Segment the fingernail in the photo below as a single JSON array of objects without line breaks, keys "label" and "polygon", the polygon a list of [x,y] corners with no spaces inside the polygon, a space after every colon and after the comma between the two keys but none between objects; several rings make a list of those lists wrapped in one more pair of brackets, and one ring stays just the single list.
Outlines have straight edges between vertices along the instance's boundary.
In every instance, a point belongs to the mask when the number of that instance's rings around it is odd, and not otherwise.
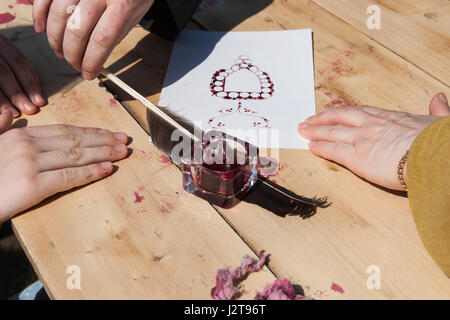
[{"label": "fingernail", "polygon": [[54,51],[55,55],[60,59],[63,60],[64,58],[64,56],[62,52]]},{"label": "fingernail", "polygon": [[96,75],[90,72],[84,71],[82,71],[83,78],[87,80],[91,80],[95,79]]},{"label": "fingernail", "polygon": [[112,168],[112,163],[110,162],[103,162],[100,164],[102,168],[108,170]]},{"label": "fingernail", "polygon": [[105,129],[99,129],[98,132],[101,133],[110,133],[110,131]]},{"label": "fingernail", "polygon": [[36,106],[35,106],[32,104],[28,102],[25,102],[24,105],[25,109],[29,112],[31,113],[35,113],[37,110]]},{"label": "fingernail", "polygon": [[308,123],[300,123],[298,126],[299,129],[304,129],[310,126],[309,125]]},{"label": "fingernail", "polygon": [[43,105],[45,104],[45,100],[42,95],[38,94],[34,94],[32,98],[33,98],[34,102],[39,105]]},{"label": "fingernail", "polygon": [[448,101],[445,95],[446,94],[440,93],[438,95],[438,99],[442,102],[446,104],[448,104]]},{"label": "fingernail", "polygon": [[114,135],[113,135],[116,140],[119,141],[124,141],[128,140],[128,136],[126,134],[122,133],[114,133]]},{"label": "fingernail", "polygon": [[12,108],[8,110],[12,111],[11,112],[14,118],[21,116],[20,115],[20,113],[17,109],[13,108]]},{"label": "fingernail", "polygon": [[42,33],[42,29],[39,23],[38,22],[34,22],[34,26],[35,30],[36,33],[40,34]]},{"label": "fingernail", "polygon": [[116,153],[121,153],[125,152],[126,148],[126,146],[122,144],[123,145],[117,145],[113,147],[115,148],[113,148]]}]

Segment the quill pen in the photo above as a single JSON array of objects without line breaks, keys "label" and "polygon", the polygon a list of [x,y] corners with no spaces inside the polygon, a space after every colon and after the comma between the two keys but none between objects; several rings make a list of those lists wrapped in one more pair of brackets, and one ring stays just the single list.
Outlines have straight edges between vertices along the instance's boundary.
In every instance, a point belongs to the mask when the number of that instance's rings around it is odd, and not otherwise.
[{"label": "quill pen", "polygon": [[[156,147],[170,157],[173,148],[178,142],[171,139],[173,130],[177,130],[194,143],[201,141],[201,136],[202,131],[195,127],[191,122],[175,114],[168,109],[156,106],[104,67],[101,73],[116,85],[134,98],[142,103],[147,109],[147,118],[149,122],[150,132],[150,136]],[[325,208],[330,205],[326,198],[309,198],[298,195],[291,191],[259,175],[258,180],[246,196],[241,199],[243,201],[256,204],[280,216],[291,215],[298,215],[304,218],[309,218],[315,213],[318,207]],[[195,135],[198,131],[201,135]]]}]

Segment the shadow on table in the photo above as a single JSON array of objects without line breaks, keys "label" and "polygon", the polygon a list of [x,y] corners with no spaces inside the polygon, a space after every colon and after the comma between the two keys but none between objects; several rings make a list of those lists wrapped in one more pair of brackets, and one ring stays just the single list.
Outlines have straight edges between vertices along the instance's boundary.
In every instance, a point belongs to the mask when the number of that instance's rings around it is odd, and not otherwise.
[{"label": "shadow on table", "polygon": [[[141,40],[137,44],[131,51],[111,65],[107,66],[110,71],[114,73],[120,72],[120,78],[141,94],[146,97],[152,96],[161,92],[163,87],[173,45],[173,42],[163,39],[151,32]],[[200,55],[186,57],[184,66],[178,70],[176,75],[170,79],[166,79],[166,86],[178,80],[204,61],[211,53],[216,45],[220,40],[223,34],[221,33],[211,33],[209,37],[201,40],[201,44],[204,49]],[[221,31],[229,31],[239,24],[272,4],[274,0],[261,0],[253,2],[251,8],[244,4],[247,10],[240,10],[241,3],[234,1],[233,14],[228,17],[224,27]],[[108,80],[103,83],[114,93],[115,93],[120,101],[128,101],[135,100]],[[204,10],[201,14],[206,14],[208,10]]]},{"label": "shadow on table", "polygon": [[29,60],[38,74],[44,95],[47,98],[59,92],[66,87],[70,88],[82,81],[81,74],[75,70],[66,62],[57,58],[49,46],[45,35],[37,35],[34,31],[33,27],[29,26],[21,26],[0,30],[0,34],[5,36],[15,44]]}]

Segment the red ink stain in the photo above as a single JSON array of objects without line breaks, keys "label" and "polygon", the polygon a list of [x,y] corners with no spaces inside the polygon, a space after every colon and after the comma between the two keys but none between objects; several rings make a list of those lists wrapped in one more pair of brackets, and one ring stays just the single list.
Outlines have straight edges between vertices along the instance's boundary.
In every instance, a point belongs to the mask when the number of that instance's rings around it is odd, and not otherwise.
[{"label": "red ink stain", "polygon": [[354,58],[356,54],[355,52],[350,50],[346,50],[341,53],[343,59],[338,59],[332,62],[330,66],[316,70],[320,76],[326,77],[326,81],[334,81],[337,77],[349,74],[353,71],[353,67],[350,65],[349,60]]},{"label": "red ink stain", "polygon": [[161,212],[165,213],[169,213],[175,209],[175,206],[172,204],[166,201],[165,201],[163,206],[160,209]]},{"label": "red ink stain", "polygon": [[143,201],[144,199],[144,197],[140,195],[139,194],[138,192],[134,192],[135,198],[134,204],[135,203],[139,203]]},{"label": "red ink stain", "polygon": [[143,151],[145,150],[139,150],[142,155],[147,159],[145,160],[152,161],[153,159],[153,157],[151,153],[149,152]]},{"label": "red ink stain", "polygon": [[8,23],[12,21],[16,18],[15,16],[9,13],[3,13],[1,14],[0,15],[0,24],[4,24]]},{"label": "red ink stain", "polygon": [[338,99],[335,99],[325,105],[325,108],[333,107],[338,106],[346,106],[350,105],[349,103]]},{"label": "red ink stain", "polygon": [[34,0],[17,0],[17,4],[32,5],[33,5]]},{"label": "red ink stain", "polygon": [[332,62],[332,66],[331,70],[336,73],[340,75],[341,75],[346,72],[350,72],[354,69],[351,66],[343,64],[342,60],[340,59],[339,59],[334,62]]},{"label": "red ink stain", "polygon": [[115,99],[111,98],[109,102],[110,102],[110,106],[112,107],[116,107],[118,103],[117,102]]},{"label": "red ink stain", "polygon": [[345,50],[347,51],[344,51],[345,56],[349,58],[353,58],[356,54],[354,51],[350,50]]},{"label": "red ink stain", "polygon": [[12,5],[8,5],[8,8],[13,9],[15,7]]},{"label": "red ink stain", "polygon": [[326,104],[325,105],[324,107],[327,108],[339,106],[339,107],[346,106],[355,105],[355,104],[345,99],[341,99],[339,96],[337,97],[331,92],[323,92],[325,96],[326,96],[332,100]]},{"label": "red ink stain", "polygon": [[332,290],[340,293],[343,294],[344,292],[343,288],[339,285],[333,282],[331,288]]},{"label": "red ink stain", "polygon": [[165,155],[161,155],[160,158],[160,162],[164,164],[166,164],[170,163],[170,159],[166,156]]}]

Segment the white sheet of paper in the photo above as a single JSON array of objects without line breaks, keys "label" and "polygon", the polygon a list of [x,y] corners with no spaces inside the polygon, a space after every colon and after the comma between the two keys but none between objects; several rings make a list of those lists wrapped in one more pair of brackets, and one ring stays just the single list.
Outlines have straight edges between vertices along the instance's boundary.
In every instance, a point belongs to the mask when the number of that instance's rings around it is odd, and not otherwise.
[{"label": "white sheet of paper", "polygon": [[[300,30],[249,32],[217,32],[184,30],[175,43],[160,100],[160,106],[168,108],[194,122],[206,131],[215,129],[232,134],[239,138],[255,143],[260,147],[299,149],[307,149],[307,140],[300,137],[297,130],[298,124],[308,117],[315,114],[315,99],[312,42],[312,33],[310,29]],[[257,142],[251,138],[254,131],[258,133]]]}]

